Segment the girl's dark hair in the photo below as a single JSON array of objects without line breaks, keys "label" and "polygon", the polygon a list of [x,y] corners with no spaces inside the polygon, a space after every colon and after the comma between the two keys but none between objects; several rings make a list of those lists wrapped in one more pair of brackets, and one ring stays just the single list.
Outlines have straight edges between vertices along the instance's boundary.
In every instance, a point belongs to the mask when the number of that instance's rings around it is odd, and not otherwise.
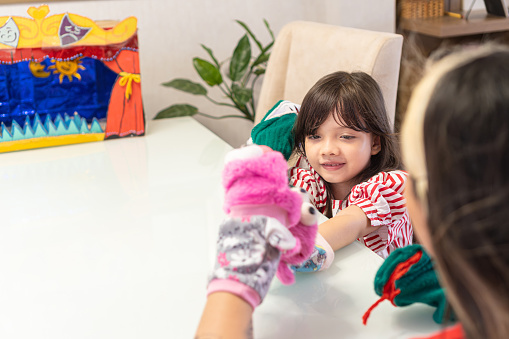
[{"label": "girl's dark hair", "polygon": [[[381,150],[378,154],[372,156],[370,162],[364,171],[359,174],[356,181],[360,183],[383,171],[399,169],[401,165],[399,147],[396,136],[392,133],[392,129],[387,115],[382,92],[375,80],[369,75],[363,72],[349,73],[340,71],[328,75],[320,79],[309,91],[304,98],[293,130],[297,152],[304,155],[306,137],[313,134],[332,113],[337,122],[343,121],[346,127],[359,131],[369,132],[380,138]],[[328,211],[332,200],[330,185],[326,183],[328,194]],[[335,197],[340,200],[345,197]]]},{"label": "girl's dark hair", "polygon": [[509,88],[509,50],[502,51],[498,49],[473,59],[444,74],[437,84],[429,100],[425,115],[423,130],[428,176],[428,224],[438,267],[449,296],[467,334],[470,339],[509,338]]}]

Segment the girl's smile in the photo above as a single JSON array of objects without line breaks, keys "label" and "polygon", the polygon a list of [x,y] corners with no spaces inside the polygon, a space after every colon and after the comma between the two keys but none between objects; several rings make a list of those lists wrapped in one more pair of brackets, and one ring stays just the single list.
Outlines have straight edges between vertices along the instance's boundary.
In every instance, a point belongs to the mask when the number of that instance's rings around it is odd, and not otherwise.
[{"label": "girl's smile", "polygon": [[344,162],[340,163],[336,162],[324,162],[320,164],[325,170],[330,171],[335,171],[341,169],[345,164]]}]

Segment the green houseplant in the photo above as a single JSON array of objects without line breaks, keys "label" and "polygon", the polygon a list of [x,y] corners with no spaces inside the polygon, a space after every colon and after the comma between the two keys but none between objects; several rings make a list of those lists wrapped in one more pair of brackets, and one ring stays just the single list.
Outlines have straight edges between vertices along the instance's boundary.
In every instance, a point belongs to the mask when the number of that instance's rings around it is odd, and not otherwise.
[{"label": "green houseplant", "polygon": [[[272,41],[264,46],[256,37],[247,25],[241,21],[235,20],[246,32],[238,42],[231,57],[219,63],[212,50],[201,43],[202,48],[206,51],[210,58],[211,62],[197,57],[193,58],[193,65],[200,78],[210,87],[217,86],[224,95],[221,101],[217,101],[209,96],[207,88],[200,84],[187,79],[177,78],[161,85],[183,91],[191,94],[203,96],[208,100],[217,105],[231,107],[241,113],[219,116],[214,116],[200,112],[197,107],[187,104],[175,104],[160,111],[154,119],[168,118],[185,116],[202,115],[213,119],[240,118],[254,121],[255,111],[255,105],[253,95],[253,89],[257,80],[265,71],[270,52],[274,42],[274,35],[267,21],[263,19]],[[251,47],[250,37],[259,49],[258,55],[253,55]]]}]

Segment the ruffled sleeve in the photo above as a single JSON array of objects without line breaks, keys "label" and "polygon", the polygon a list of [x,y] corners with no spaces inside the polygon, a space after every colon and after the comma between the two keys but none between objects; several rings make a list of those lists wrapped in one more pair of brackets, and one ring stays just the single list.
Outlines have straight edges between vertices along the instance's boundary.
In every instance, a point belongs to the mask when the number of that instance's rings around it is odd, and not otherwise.
[{"label": "ruffled sleeve", "polygon": [[403,193],[407,177],[407,173],[403,171],[392,171],[390,172],[382,172],[367,181],[353,187],[348,198],[348,205],[356,205],[362,209],[371,222],[371,225],[380,228],[359,240],[375,252],[385,258],[393,249],[406,246],[412,244],[413,233],[408,213],[406,207],[406,203]]}]

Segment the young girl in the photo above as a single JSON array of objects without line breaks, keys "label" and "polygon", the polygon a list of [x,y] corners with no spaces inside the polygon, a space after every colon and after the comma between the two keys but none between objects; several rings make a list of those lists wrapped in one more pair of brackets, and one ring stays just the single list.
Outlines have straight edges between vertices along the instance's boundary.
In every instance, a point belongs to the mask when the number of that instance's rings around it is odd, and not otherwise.
[{"label": "young girl", "polygon": [[315,207],[330,219],[320,225],[316,251],[310,260],[298,269],[302,271],[322,270],[329,266],[336,250],[358,240],[383,258],[387,257],[393,249],[412,244],[413,233],[403,194],[407,174],[400,170],[400,158],[397,144],[389,123],[381,90],[375,80],[364,72],[351,73],[335,72],[320,79],[306,95],[300,107],[287,101],[280,101],[253,130],[252,137],[254,143],[265,144],[276,150],[285,150],[292,141],[285,138],[283,129],[288,129],[288,123],[278,123],[277,119],[292,122],[290,116],[296,120],[293,127],[294,149],[298,155],[297,164],[289,169],[290,185],[304,188],[308,192]]}]

